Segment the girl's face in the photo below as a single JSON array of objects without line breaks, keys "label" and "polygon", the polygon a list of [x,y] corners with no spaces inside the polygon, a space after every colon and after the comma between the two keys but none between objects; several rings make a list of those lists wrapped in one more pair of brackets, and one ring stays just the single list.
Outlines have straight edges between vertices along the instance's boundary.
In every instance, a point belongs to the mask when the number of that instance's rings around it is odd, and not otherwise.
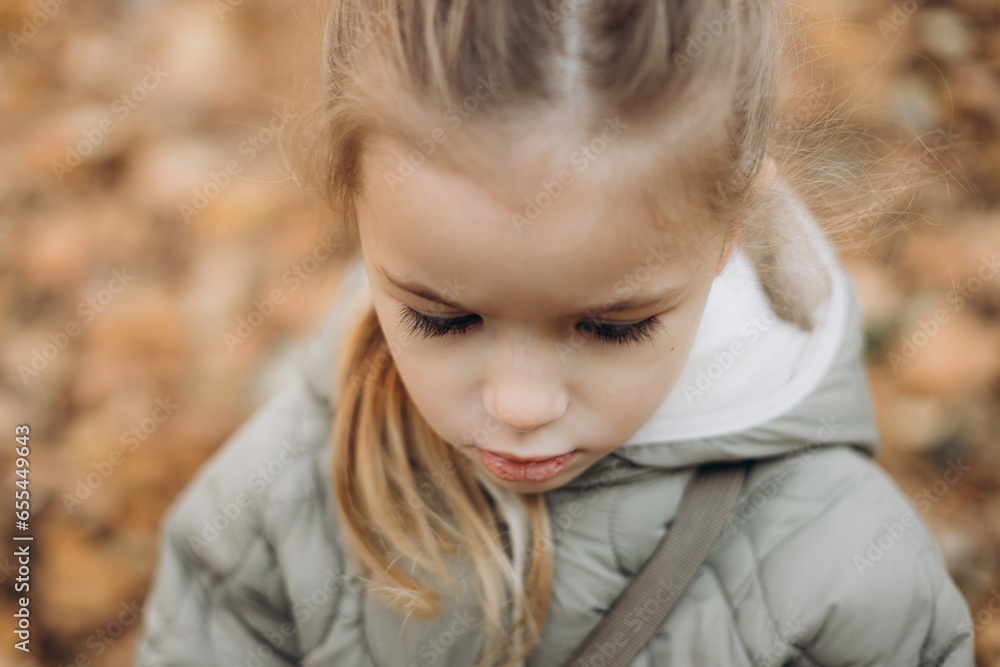
[{"label": "girl's face", "polygon": [[[427,161],[401,182],[395,176],[407,147],[380,137],[367,145],[362,174],[364,196],[358,206],[362,252],[377,316],[405,387],[424,418],[437,434],[472,458],[473,464],[500,484],[521,492],[542,492],[563,485],[624,443],[655,411],[675,383],[690,350],[713,280],[733,250],[730,236],[670,231],[680,225],[665,224],[659,231],[647,218],[629,215],[636,209],[625,179],[598,161],[581,170],[567,164],[560,193],[554,186],[559,172],[533,182],[514,200],[507,199],[464,174]],[[538,212],[524,198],[545,206]]]}]

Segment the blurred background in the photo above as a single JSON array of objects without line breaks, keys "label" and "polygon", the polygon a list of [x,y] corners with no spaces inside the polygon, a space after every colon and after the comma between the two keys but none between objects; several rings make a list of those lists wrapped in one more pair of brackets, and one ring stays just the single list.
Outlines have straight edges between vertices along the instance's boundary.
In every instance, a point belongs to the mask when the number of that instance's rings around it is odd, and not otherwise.
[{"label": "blurred background", "polygon": [[[0,11],[0,327],[0,420],[7,445],[0,450],[0,496],[10,499],[16,489],[15,424],[30,424],[31,560],[31,654],[15,651],[10,630],[16,600],[15,523],[4,500],[0,560],[0,664],[21,667],[132,664],[144,597],[156,565],[161,514],[202,463],[249,414],[288,379],[333,297],[343,263],[333,252],[323,210],[294,180],[288,137],[319,94],[319,49],[324,3],[274,0],[3,0]],[[1000,666],[1000,603],[1000,31],[999,0],[797,1],[797,12],[810,22],[801,33],[811,64],[800,72],[813,99],[794,108],[793,122],[809,123],[836,109],[844,129],[863,128],[875,155],[892,145],[894,171],[887,192],[845,242],[843,254],[865,308],[869,366],[885,445],[879,457],[933,530],[975,618],[978,665]]]}]

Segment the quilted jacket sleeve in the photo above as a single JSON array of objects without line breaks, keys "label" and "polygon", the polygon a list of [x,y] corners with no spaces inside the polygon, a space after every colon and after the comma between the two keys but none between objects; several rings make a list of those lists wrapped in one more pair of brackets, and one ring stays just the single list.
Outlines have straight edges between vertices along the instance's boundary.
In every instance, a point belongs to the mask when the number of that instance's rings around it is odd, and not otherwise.
[{"label": "quilted jacket sleeve", "polygon": [[145,605],[142,633],[135,664],[139,667],[170,667],[218,665],[249,665],[284,667],[298,664],[299,639],[275,551],[267,538],[272,491],[283,475],[296,475],[296,463],[303,458],[290,445],[302,396],[301,388],[293,386],[267,403],[209,459],[169,509],[162,527],[158,568]]},{"label": "quilted jacket sleeve", "polygon": [[895,484],[881,468],[872,464],[852,501],[869,512],[869,520],[858,524],[863,532],[855,547],[844,555],[843,570],[838,566],[838,584],[830,593],[831,603],[815,627],[819,628],[804,653],[821,665],[848,665],[944,667],[973,667],[973,636],[967,604],[951,577],[939,548],[914,507],[901,494]]},{"label": "quilted jacket sleeve", "polygon": [[[813,667],[973,667],[973,635],[968,606],[948,572],[946,562],[920,514],[883,469],[867,457],[841,447],[818,453],[800,475],[792,475],[773,509],[777,513],[764,519],[777,527],[780,513],[797,516],[795,530],[776,528],[759,530],[752,546],[778,641],[792,649],[792,664]],[[814,473],[823,468],[824,478]]]}]

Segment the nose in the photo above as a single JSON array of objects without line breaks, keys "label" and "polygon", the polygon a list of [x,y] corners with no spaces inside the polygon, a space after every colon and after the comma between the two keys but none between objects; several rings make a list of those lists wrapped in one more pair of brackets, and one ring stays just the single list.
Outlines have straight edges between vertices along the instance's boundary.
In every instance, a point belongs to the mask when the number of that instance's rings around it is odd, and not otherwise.
[{"label": "nose", "polygon": [[560,386],[544,386],[536,382],[504,382],[488,384],[484,390],[484,408],[490,416],[517,432],[529,432],[557,420],[565,413],[568,403],[566,390]]},{"label": "nose", "polygon": [[529,432],[557,420],[565,414],[568,406],[568,393],[558,374],[542,373],[539,368],[529,369],[522,363],[506,363],[503,371],[495,374],[486,384],[483,391],[484,408],[490,416],[517,432]]}]

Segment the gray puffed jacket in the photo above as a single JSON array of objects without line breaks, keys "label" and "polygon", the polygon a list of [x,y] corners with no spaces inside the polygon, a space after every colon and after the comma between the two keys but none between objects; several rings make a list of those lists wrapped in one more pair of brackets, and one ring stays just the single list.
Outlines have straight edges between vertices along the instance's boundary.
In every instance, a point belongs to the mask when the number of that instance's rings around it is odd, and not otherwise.
[{"label": "gray puffed jacket", "polygon": [[[754,460],[730,523],[676,608],[633,665],[637,667],[908,666],[972,667],[973,643],[969,611],[918,511],[871,457],[879,445],[862,351],[862,317],[853,284],[822,239],[808,241],[821,259],[812,283],[826,285],[817,304],[818,323],[807,335],[752,309],[760,290],[741,291],[717,278],[689,362],[664,407],[635,437],[566,486],[546,493],[553,526],[554,590],[542,641],[524,663],[529,667],[557,667],[580,643],[639,569],[669,527],[694,466],[715,460]],[[472,600],[460,597],[436,620],[404,619],[365,594],[343,543],[331,489],[329,436],[337,405],[332,379],[338,351],[365,284],[359,262],[349,271],[341,297],[315,340],[298,379],[268,402],[206,463],[171,507],[164,522],[158,568],[146,605],[136,664],[140,667],[221,666],[468,667],[476,663],[483,641]],[[798,209],[803,230],[817,229],[805,209]]]}]

